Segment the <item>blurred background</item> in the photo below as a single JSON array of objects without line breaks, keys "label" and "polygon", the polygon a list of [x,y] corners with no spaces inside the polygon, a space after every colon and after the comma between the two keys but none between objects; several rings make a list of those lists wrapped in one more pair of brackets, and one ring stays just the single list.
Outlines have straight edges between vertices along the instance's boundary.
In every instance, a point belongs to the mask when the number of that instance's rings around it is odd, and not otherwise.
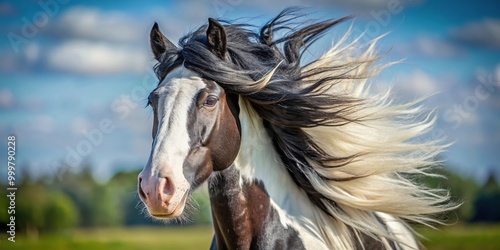
[{"label": "blurred background", "polygon": [[[442,173],[448,176],[448,180],[426,180],[430,185],[449,188],[455,200],[465,202],[460,209],[444,216],[452,226],[435,231],[418,229],[428,239],[424,243],[429,249],[499,249],[500,225],[500,188],[497,181],[500,176],[500,7],[499,1],[387,0],[312,0],[266,1],[262,0],[158,1],[25,0],[0,2],[0,139],[1,164],[0,169],[0,249],[65,249],[69,248],[118,249],[207,249],[212,238],[210,210],[205,186],[193,196],[200,208],[185,225],[163,225],[145,217],[141,212],[136,192],[136,176],[146,162],[150,150],[152,114],[145,106],[147,95],[158,84],[151,67],[155,64],[149,46],[149,31],[155,20],[171,41],[176,41],[184,34],[205,23],[210,16],[260,26],[288,6],[303,6],[313,19],[338,18],[353,14],[357,15],[356,19],[333,29],[307,52],[309,58],[317,58],[352,25],[353,37],[363,34],[362,42],[384,35],[379,44],[383,62],[404,61],[389,68],[372,81],[376,89],[393,88],[400,102],[434,94],[425,102],[428,107],[437,109],[438,123],[432,136],[445,138],[455,143],[441,156],[445,163]],[[16,136],[15,178],[16,190],[16,243],[8,242],[9,202],[7,195],[7,137]]]}]

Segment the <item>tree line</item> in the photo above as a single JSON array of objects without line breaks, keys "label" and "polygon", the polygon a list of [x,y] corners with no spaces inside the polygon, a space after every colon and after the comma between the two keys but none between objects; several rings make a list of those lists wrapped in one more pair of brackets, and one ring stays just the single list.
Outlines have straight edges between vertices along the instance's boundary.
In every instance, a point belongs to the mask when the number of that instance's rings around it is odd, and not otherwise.
[{"label": "tree line", "polygon": [[[85,166],[81,172],[64,171],[59,178],[50,175],[43,178],[32,179],[28,173],[23,173],[23,179],[18,188],[16,199],[16,232],[30,235],[58,232],[76,228],[109,227],[115,227],[141,225],[165,225],[147,217],[142,211],[136,189],[137,181],[137,176],[140,170],[116,173],[112,178],[105,183],[97,182],[92,175],[91,166]],[[448,179],[423,179],[429,186],[449,189],[454,201],[463,202],[462,206],[456,210],[444,215],[452,223],[457,221],[466,223],[483,222],[500,222],[500,187],[493,173],[484,184],[480,185],[471,179],[464,177],[452,172],[441,170],[440,174],[445,175]],[[193,202],[197,208],[191,212],[191,220],[182,223],[186,224],[211,224],[210,208],[208,195],[205,187],[193,194]],[[7,195],[3,193],[0,197],[0,227],[5,233],[9,220],[7,209],[9,201]],[[2,184],[1,190],[5,193],[6,185]],[[175,222],[168,226],[177,226]]]}]

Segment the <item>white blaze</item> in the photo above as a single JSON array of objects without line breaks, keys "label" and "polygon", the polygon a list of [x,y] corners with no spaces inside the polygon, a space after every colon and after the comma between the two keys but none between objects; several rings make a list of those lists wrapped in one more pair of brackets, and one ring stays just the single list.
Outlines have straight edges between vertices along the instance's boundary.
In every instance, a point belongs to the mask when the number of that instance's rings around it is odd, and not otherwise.
[{"label": "white blaze", "polygon": [[162,81],[156,91],[159,97],[157,105],[158,126],[157,133],[154,140],[152,151],[150,158],[151,169],[150,173],[151,177],[156,176],[168,176],[175,186],[174,196],[169,203],[169,210],[174,209],[181,201],[184,195],[190,188],[190,184],[183,173],[183,164],[190,150],[189,144],[190,140],[188,130],[188,114],[190,106],[195,102],[196,94],[199,90],[205,87],[205,83],[193,72],[182,67],[174,70]]}]

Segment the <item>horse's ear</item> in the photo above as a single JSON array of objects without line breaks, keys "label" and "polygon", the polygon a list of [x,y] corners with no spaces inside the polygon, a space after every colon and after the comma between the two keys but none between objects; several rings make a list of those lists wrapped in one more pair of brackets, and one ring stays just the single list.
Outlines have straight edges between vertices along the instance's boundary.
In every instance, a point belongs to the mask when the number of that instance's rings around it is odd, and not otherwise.
[{"label": "horse's ear", "polygon": [[160,30],[158,24],[155,22],[151,30],[150,35],[150,42],[153,53],[156,60],[160,60],[161,56],[165,51],[174,49],[177,47],[165,37]]},{"label": "horse's ear", "polygon": [[207,35],[207,45],[210,50],[216,55],[222,59],[224,60],[227,49],[226,44],[227,44],[225,31],[223,26],[218,22],[212,18],[208,18],[209,23],[206,35]]}]

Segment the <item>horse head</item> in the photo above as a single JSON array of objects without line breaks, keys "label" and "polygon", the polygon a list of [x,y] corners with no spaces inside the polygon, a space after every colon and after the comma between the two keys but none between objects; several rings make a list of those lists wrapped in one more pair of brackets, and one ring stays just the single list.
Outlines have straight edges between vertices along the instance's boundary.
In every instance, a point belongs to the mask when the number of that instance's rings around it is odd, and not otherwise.
[{"label": "horse head", "polygon": [[[213,171],[218,171],[228,168],[237,156],[240,145],[240,136],[238,114],[237,96],[228,93],[216,82],[201,77],[196,73],[180,65],[164,73],[156,89],[151,92],[148,98],[148,104],[152,107],[154,115],[152,134],[153,141],[150,155],[147,164],[138,176],[138,189],[139,197],[146,206],[148,211],[153,217],[167,219],[179,217],[183,212],[187,201],[192,191],[209,177]],[[226,40],[223,26],[210,18],[205,41],[206,47],[213,55],[223,60],[226,52]],[[150,34],[152,52],[156,59],[161,62],[166,54],[176,50],[176,46],[166,38],[155,23]]]}]

